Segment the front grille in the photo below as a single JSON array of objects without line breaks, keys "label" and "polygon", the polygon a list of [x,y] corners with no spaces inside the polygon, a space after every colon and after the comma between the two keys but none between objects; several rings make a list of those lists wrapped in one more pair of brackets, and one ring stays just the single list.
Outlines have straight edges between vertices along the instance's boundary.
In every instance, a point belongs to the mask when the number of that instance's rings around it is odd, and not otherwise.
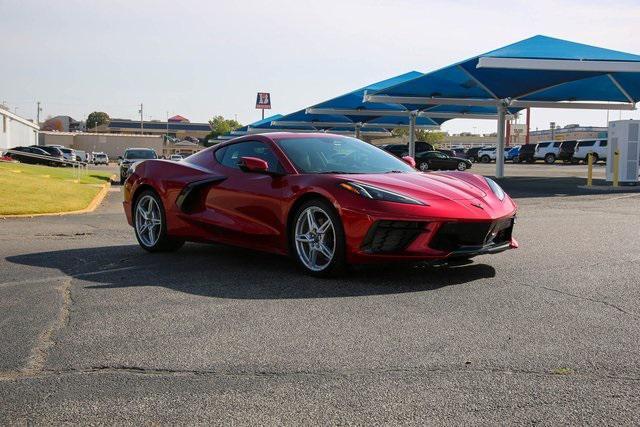
[{"label": "front grille", "polygon": [[514,222],[513,218],[508,218],[490,222],[448,222],[443,224],[438,230],[428,246],[434,249],[447,252],[474,247],[482,247],[488,245],[504,243],[510,241]]},{"label": "front grille", "polygon": [[421,222],[381,220],[375,223],[368,232],[361,247],[362,250],[369,253],[392,252],[399,252],[406,248],[424,229],[427,223]]}]

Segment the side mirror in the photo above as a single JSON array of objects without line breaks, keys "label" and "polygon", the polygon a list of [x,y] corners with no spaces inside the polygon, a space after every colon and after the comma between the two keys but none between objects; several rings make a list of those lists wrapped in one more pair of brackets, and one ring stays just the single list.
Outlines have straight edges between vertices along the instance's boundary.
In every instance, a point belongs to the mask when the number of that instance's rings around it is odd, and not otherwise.
[{"label": "side mirror", "polygon": [[416,163],[415,159],[409,156],[404,156],[403,155],[402,160],[409,165],[414,168],[416,167]]},{"label": "side mirror", "polygon": [[268,167],[269,169],[268,163],[264,160],[259,158],[253,157],[241,157],[239,162],[238,162],[240,169],[246,172],[263,173],[268,173]]},{"label": "side mirror", "polygon": [[120,161],[124,159],[123,158],[122,156],[118,156],[118,160]]}]

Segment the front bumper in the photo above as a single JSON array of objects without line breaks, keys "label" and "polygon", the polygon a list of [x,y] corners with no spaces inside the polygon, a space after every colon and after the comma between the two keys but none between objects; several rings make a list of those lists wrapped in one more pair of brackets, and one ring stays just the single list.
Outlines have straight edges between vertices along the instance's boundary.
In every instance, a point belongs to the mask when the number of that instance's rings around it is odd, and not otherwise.
[{"label": "front bumper", "polygon": [[345,233],[347,237],[347,258],[350,263],[367,263],[379,261],[419,260],[441,260],[449,258],[470,257],[485,254],[494,254],[519,247],[512,235],[515,222],[515,211],[503,217],[494,219],[476,220],[433,218],[423,220],[373,217],[365,214],[360,215],[355,212],[343,213]]}]

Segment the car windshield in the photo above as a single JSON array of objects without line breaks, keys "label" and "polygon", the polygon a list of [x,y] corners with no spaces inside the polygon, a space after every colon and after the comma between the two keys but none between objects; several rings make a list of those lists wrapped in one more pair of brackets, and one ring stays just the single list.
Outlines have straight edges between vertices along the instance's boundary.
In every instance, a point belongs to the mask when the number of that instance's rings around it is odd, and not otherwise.
[{"label": "car windshield", "polygon": [[126,150],[124,158],[129,160],[146,159],[156,159],[157,157],[156,153],[152,150],[147,150],[142,149],[138,150]]},{"label": "car windshield", "polygon": [[282,139],[276,142],[300,172],[305,173],[346,173],[353,174],[376,173],[409,172],[415,170],[396,157],[374,146],[355,138],[338,136],[329,136],[327,137],[306,137]]}]

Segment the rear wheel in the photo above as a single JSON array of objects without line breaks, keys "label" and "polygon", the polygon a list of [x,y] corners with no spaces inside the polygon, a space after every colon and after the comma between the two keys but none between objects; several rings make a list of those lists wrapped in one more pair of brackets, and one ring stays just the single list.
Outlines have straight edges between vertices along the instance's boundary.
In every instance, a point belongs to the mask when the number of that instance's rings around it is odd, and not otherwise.
[{"label": "rear wheel", "polygon": [[457,166],[457,170],[461,171],[465,171],[467,168],[467,164],[464,162],[459,162]]},{"label": "rear wheel", "polygon": [[303,204],[296,213],[290,235],[290,245],[293,254],[299,266],[308,273],[316,276],[325,277],[334,275],[344,272],[346,266],[345,249],[345,236],[340,218],[333,207],[327,202],[321,199],[314,199]]},{"label": "rear wheel", "polygon": [[554,154],[550,153],[546,155],[545,155],[544,159],[545,163],[550,164],[551,164],[555,163],[556,159],[556,157]]},{"label": "rear wheel", "polygon": [[491,160],[490,156],[486,155],[483,155],[480,159],[481,162],[484,163],[489,163]]},{"label": "rear wheel", "polygon": [[159,196],[154,191],[146,190],[136,199],[133,211],[135,233],[139,244],[144,249],[150,252],[171,251],[179,249],[184,243],[184,241],[170,238],[167,234],[166,217],[163,205]]},{"label": "rear wheel", "polygon": [[[599,158],[597,154],[593,153],[592,156],[593,158],[592,163],[595,165],[599,160]],[[588,163],[588,158],[587,161]]]},{"label": "rear wheel", "polygon": [[429,170],[429,166],[428,162],[420,162],[418,165],[418,169],[422,171],[427,171]]}]

